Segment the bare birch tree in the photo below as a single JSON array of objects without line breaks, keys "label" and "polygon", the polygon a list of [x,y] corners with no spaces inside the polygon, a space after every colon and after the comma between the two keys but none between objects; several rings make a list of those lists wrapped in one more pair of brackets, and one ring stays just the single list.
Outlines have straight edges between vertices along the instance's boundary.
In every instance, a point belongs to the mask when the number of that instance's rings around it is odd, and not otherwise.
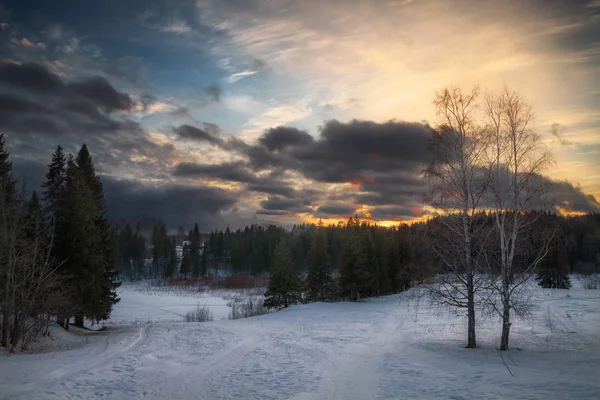
[{"label": "bare birch tree", "polygon": [[477,273],[477,263],[474,258],[481,243],[475,241],[484,222],[476,217],[485,188],[481,165],[485,155],[486,139],[484,130],[479,127],[475,120],[479,91],[476,86],[470,93],[463,93],[457,88],[445,89],[436,95],[434,102],[441,123],[434,131],[430,148],[432,157],[423,172],[431,184],[432,194],[426,201],[435,210],[437,229],[431,224],[428,233],[433,250],[442,261],[445,271],[437,276],[437,280],[428,287],[434,301],[453,307],[467,309],[468,323],[468,348],[476,348],[475,315],[476,293],[482,282]]},{"label": "bare birch tree", "polygon": [[496,249],[487,259],[491,278],[490,285],[492,293],[490,304],[502,319],[501,350],[508,350],[511,321],[511,310],[518,312],[521,305],[519,293],[547,253],[552,237],[551,231],[542,238],[542,245],[535,250],[536,254],[531,259],[517,258],[520,244],[525,242],[537,215],[529,211],[544,207],[545,180],[541,175],[543,171],[552,161],[551,154],[545,150],[539,135],[534,132],[530,126],[533,116],[531,106],[522,95],[505,87],[499,96],[488,95],[485,100],[484,111],[488,119],[487,134],[490,138],[487,154],[487,204],[492,210],[496,232],[494,241]]}]

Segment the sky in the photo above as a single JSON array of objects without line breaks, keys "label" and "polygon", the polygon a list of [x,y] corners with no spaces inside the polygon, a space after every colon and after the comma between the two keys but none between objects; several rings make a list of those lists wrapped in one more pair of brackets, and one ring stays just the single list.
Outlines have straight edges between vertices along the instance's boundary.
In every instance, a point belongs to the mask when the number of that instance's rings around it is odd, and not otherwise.
[{"label": "sky", "polygon": [[422,218],[427,184],[419,175],[428,156],[427,146],[432,128],[439,122],[433,103],[436,92],[450,86],[469,91],[477,84],[484,95],[506,86],[525,95],[534,108],[534,128],[554,155],[555,163],[545,171],[548,178],[558,181],[556,199],[563,209],[573,212],[600,212],[600,183],[600,0],[531,0],[527,1],[419,0],[189,0],[0,1],[0,133],[4,133],[16,177],[32,187],[39,186],[56,145],[74,153],[86,142],[104,183],[110,217],[117,219],[159,217],[172,228],[197,222],[203,231],[259,223],[286,225],[323,219],[334,223],[356,213],[386,226]]}]

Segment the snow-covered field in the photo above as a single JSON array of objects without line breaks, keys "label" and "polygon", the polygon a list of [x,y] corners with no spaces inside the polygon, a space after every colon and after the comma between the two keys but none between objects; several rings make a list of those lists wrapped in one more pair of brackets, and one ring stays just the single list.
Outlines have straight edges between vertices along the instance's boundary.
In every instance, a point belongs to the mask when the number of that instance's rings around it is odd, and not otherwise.
[{"label": "snow-covered field", "polygon": [[125,290],[112,318],[115,322],[157,320],[161,322],[129,325],[109,323],[102,332],[52,330],[63,350],[31,355],[0,356],[0,398],[9,399],[413,399],[594,399],[600,398],[600,290],[584,291],[574,279],[574,290],[537,290],[535,317],[526,321],[514,321],[510,350],[501,354],[495,348],[499,334],[499,322],[495,320],[482,321],[478,333],[479,349],[464,349],[466,318],[417,300],[414,290],[358,303],[316,303],[292,307],[280,312],[242,320],[220,320],[204,323],[166,322],[181,320],[179,315],[198,304],[197,298],[172,295],[159,295]]},{"label": "snow-covered field", "polygon": [[[121,300],[116,304],[109,320],[105,322],[106,325],[115,324],[142,324],[158,322],[181,322],[188,311],[192,310],[198,306],[206,307],[212,312],[214,320],[227,319],[231,310],[228,303],[235,294],[247,294],[245,290],[233,291],[195,291],[190,288],[174,287],[153,287],[142,284],[125,284],[119,289],[118,294]],[[264,289],[257,292],[263,293]]]}]

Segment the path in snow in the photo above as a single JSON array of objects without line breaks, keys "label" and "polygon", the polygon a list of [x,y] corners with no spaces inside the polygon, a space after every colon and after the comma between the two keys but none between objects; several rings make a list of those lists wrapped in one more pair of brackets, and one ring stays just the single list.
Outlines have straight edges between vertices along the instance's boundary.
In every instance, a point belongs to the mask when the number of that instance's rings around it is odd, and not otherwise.
[{"label": "path in snow", "polygon": [[[454,316],[445,310],[422,304],[417,308],[409,293],[373,299],[360,303],[316,303],[293,307],[278,313],[243,320],[202,323],[162,323],[132,326],[113,325],[103,332],[87,336],[81,347],[65,351],[31,355],[18,355],[0,358],[0,399],[261,399],[358,399],[453,398],[457,399],[534,398],[554,399],[595,398],[600,392],[598,373],[600,367],[600,292],[571,291],[570,299],[561,291],[540,291],[537,321],[515,322],[511,345],[521,347],[523,351],[511,350],[503,354],[507,367],[494,347],[499,331],[498,321],[484,321],[478,331],[480,348],[472,350],[464,349],[465,323],[463,316]],[[544,320],[553,320],[552,329],[544,324]],[[507,365],[515,376],[510,375]]]}]

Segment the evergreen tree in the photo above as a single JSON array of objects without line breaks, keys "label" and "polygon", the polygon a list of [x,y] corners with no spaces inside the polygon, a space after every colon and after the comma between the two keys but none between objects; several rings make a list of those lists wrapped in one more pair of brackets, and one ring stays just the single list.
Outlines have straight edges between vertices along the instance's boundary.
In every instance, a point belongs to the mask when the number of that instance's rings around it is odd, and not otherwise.
[{"label": "evergreen tree", "polygon": [[201,236],[199,230],[198,224],[195,223],[193,231],[191,231],[188,238],[189,242],[189,258],[192,275],[195,277],[202,276],[206,273],[205,268],[202,263],[203,254],[201,254]]},{"label": "evergreen tree", "polygon": [[15,201],[14,197],[15,183],[12,178],[12,164],[9,160],[9,153],[4,149],[5,142],[3,134],[0,134],[0,225],[3,229],[0,238],[0,305],[2,309],[2,322],[1,342],[4,347],[8,346],[9,328],[9,321],[12,314],[11,286],[12,276],[12,269],[10,265],[11,249],[13,245],[12,241],[14,240],[8,232],[13,226],[15,210]]},{"label": "evergreen tree", "polygon": [[84,143],[77,155],[77,165],[85,182],[90,189],[93,197],[94,222],[99,243],[98,253],[96,255],[100,260],[103,265],[103,272],[101,277],[96,281],[100,289],[100,294],[95,303],[94,317],[91,319],[108,319],[113,306],[119,300],[116,294],[116,289],[121,285],[115,281],[116,273],[114,266],[115,266],[110,225],[107,216],[106,203],[102,184],[99,176],[95,173],[95,169],[92,158],[87,147]]},{"label": "evergreen tree", "polygon": [[171,277],[176,272],[178,264],[178,260],[176,250],[176,243],[175,238],[170,239],[172,240],[167,240],[167,250],[168,252],[167,257],[167,261],[165,269],[165,277]]},{"label": "evergreen tree", "polygon": [[321,226],[313,235],[308,257],[309,261],[308,273],[306,280],[306,284],[308,291],[308,297],[310,301],[326,301],[331,298],[333,287],[333,280],[331,274],[331,269],[327,242],[327,238]]},{"label": "evergreen tree", "polygon": [[274,253],[272,270],[269,279],[268,291],[265,294],[264,306],[270,308],[281,309],[297,303],[300,299],[300,294],[301,284],[300,279],[294,267],[291,252],[283,238],[275,249]]},{"label": "evergreen tree", "polygon": [[0,187],[2,191],[3,201],[7,204],[12,202],[14,194],[16,183],[12,178],[12,162],[9,161],[9,153],[5,149],[5,143],[4,134],[0,134]]},{"label": "evergreen tree", "polygon": [[568,260],[564,244],[565,240],[564,234],[561,228],[557,228],[547,255],[538,266],[538,272],[536,278],[538,285],[544,288],[569,289],[572,287],[568,273]]},{"label": "evergreen tree", "polygon": [[82,326],[84,317],[99,320],[103,318],[96,312],[97,301],[102,295],[102,288],[98,283],[102,278],[104,271],[104,263],[100,255],[101,243],[96,231],[95,218],[96,213],[94,197],[81,172],[70,156],[67,165],[65,187],[57,214],[57,221],[55,254],[59,260],[64,260],[62,267],[62,273],[68,280],[68,284],[72,294],[71,308],[76,324]]},{"label": "evergreen tree", "polygon": [[182,251],[182,255],[180,269],[180,273],[185,279],[191,270],[190,248],[190,246],[187,242],[183,246]]},{"label": "evergreen tree", "polygon": [[360,280],[359,271],[363,270],[362,264],[366,263],[365,256],[363,249],[364,242],[359,224],[358,217],[350,217],[346,225],[345,232],[345,238],[342,246],[341,253],[340,284],[343,294],[348,295],[350,301],[357,301],[359,294],[359,288]]},{"label": "evergreen tree", "polygon": [[44,203],[44,210],[48,219],[49,226],[52,230],[55,222],[55,215],[60,205],[60,197],[64,190],[66,167],[66,158],[61,146],[59,145],[53,155],[49,165],[45,183],[42,185],[44,189],[43,195]]}]

